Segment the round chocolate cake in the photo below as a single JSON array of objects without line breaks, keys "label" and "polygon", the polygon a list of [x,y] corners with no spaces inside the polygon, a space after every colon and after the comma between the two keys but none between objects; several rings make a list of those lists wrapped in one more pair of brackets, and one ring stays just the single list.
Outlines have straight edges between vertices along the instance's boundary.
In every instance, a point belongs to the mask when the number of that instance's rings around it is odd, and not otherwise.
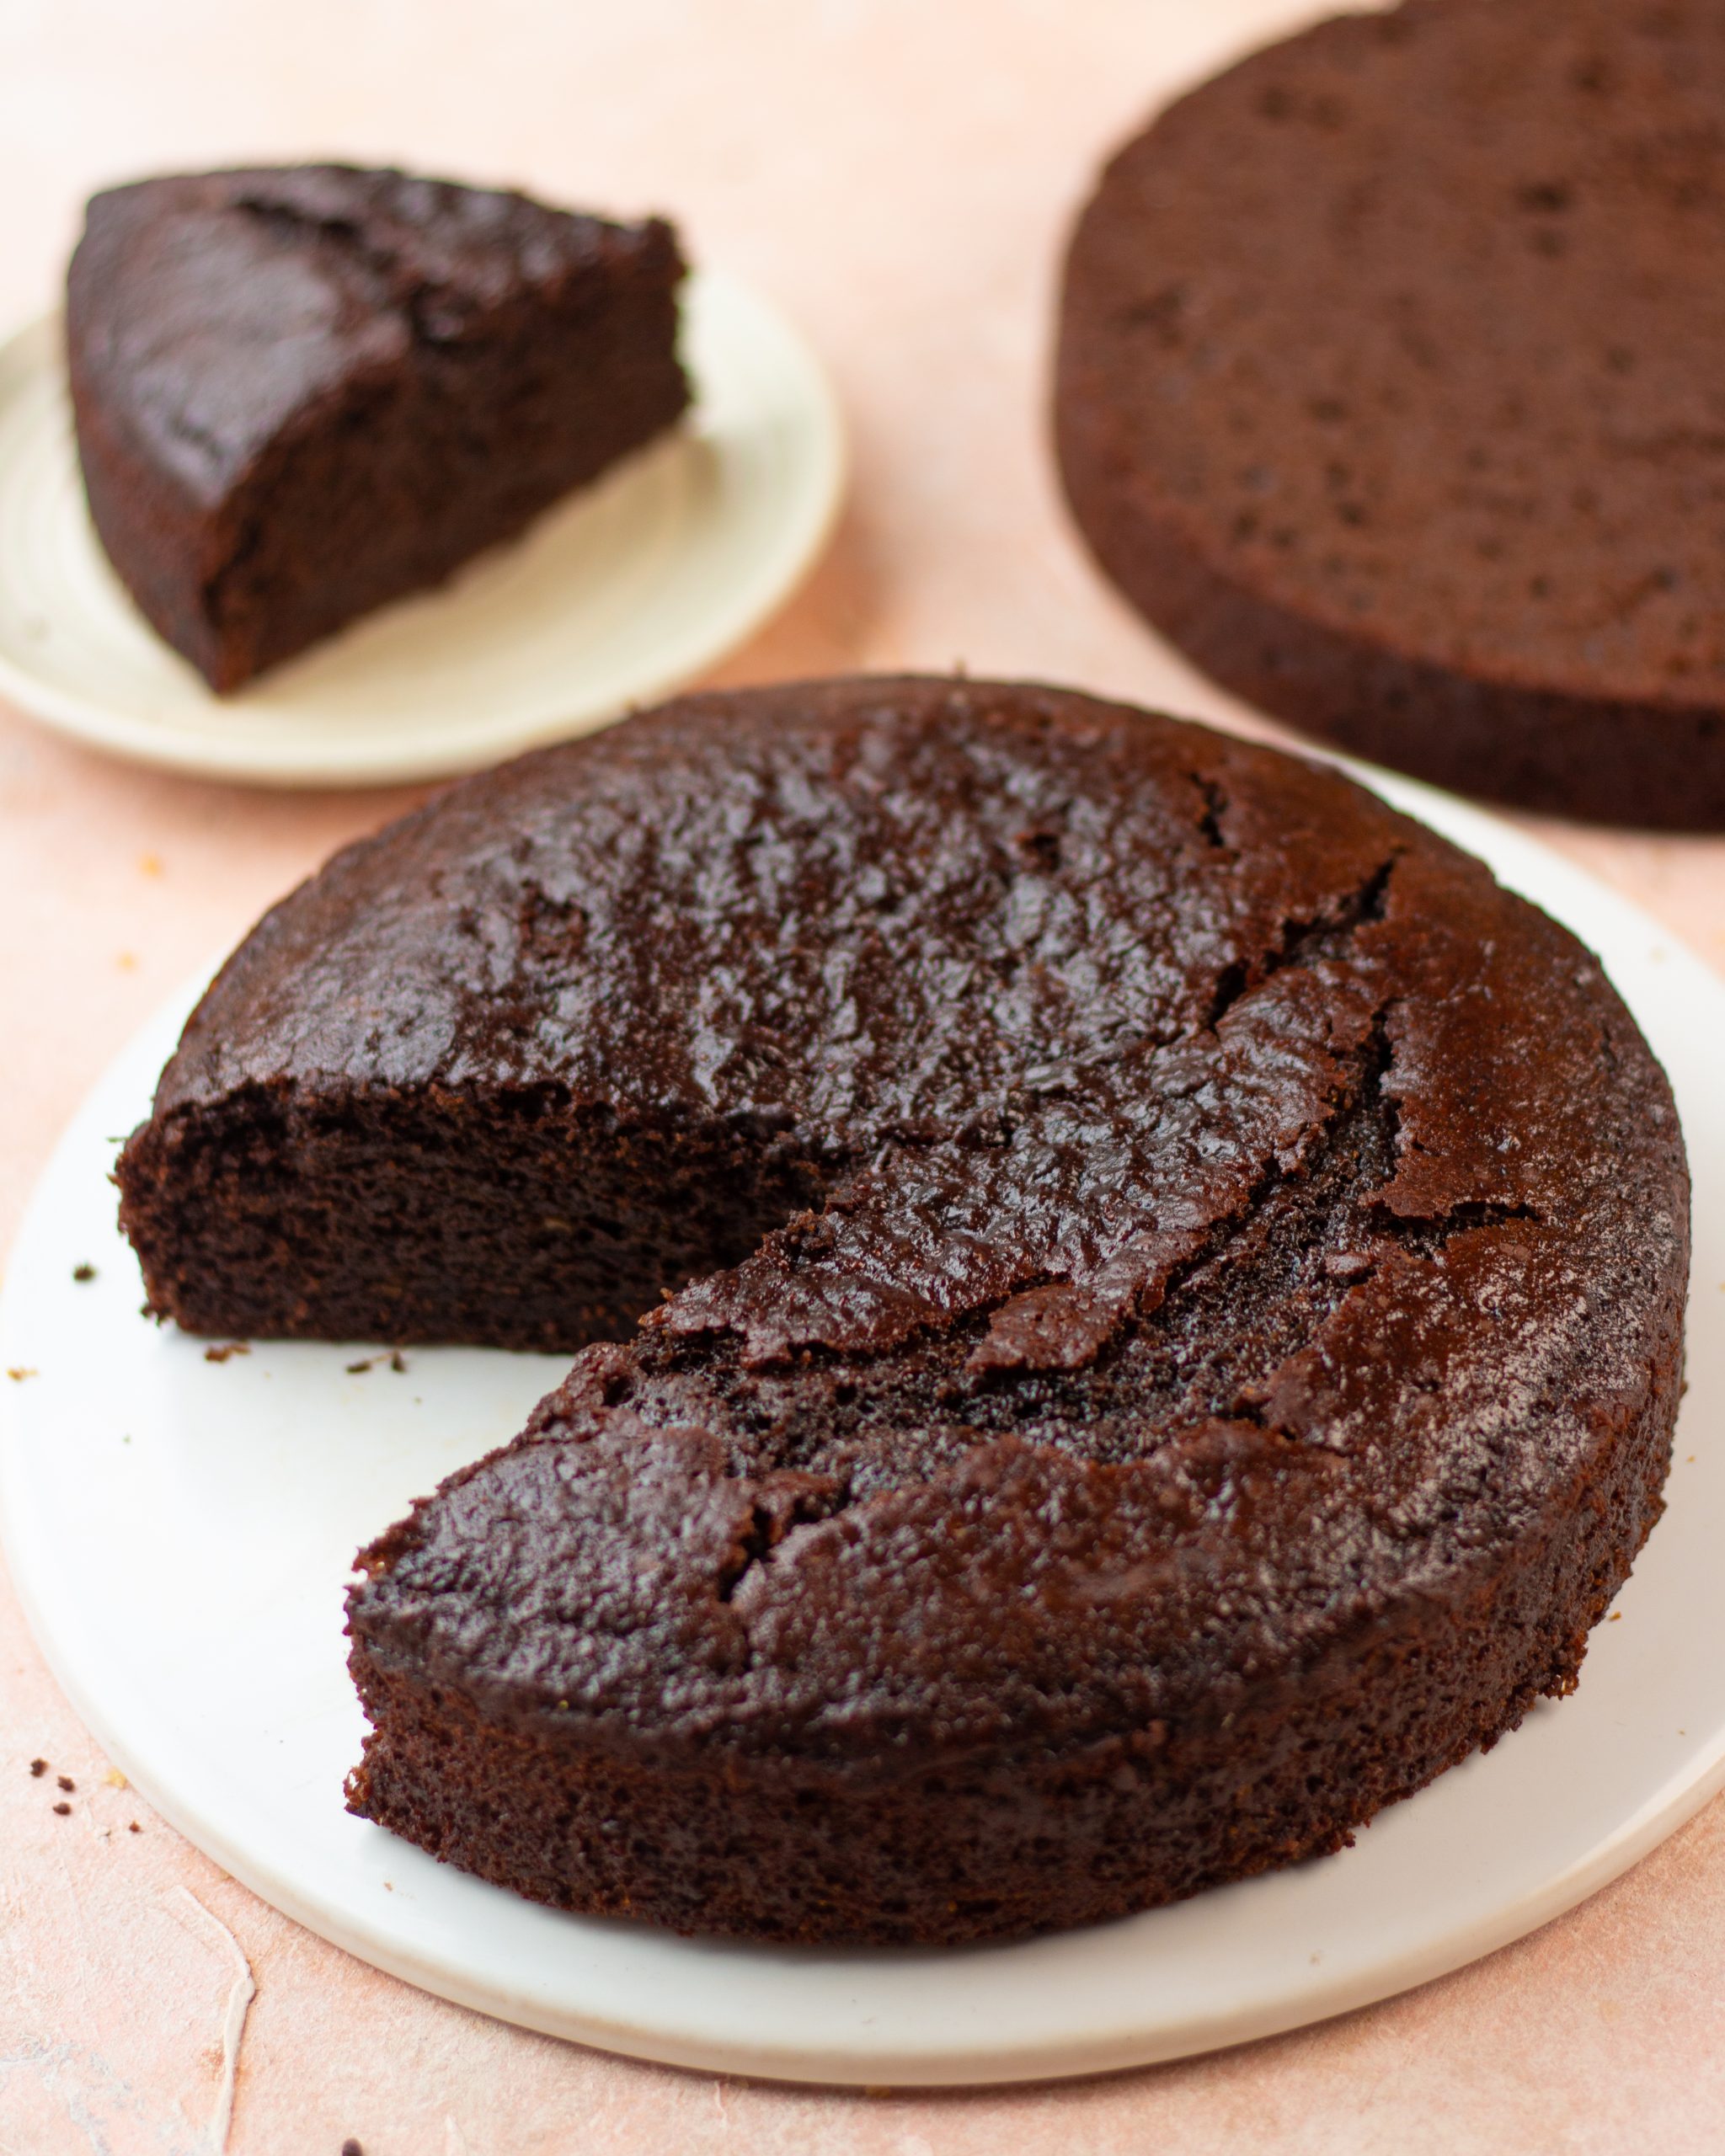
[{"label": "round chocolate cake", "polygon": [[1725,405],[1718,384],[1725,291],[1712,272],[1725,246],[1725,10],[1706,0],[1407,0],[1396,11],[1334,19],[1250,58],[1173,105],[1109,163],[1072,241],[1061,314],[1055,414],[1060,459],[1078,525],[1126,596],[1213,675],[1268,712],[1445,785],[1567,814],[1671,827],[1725,829]]},{"label": "round chocolate cake", "polygon": [[692,698],[470,782],[336,859],[256,929],[200,1005],[119,1175],[153,1306],[198,1330],[586,1347],[519,1439],[452,1478],[365,1552],[350,1606],[353,1673],[372,1725],[351,1806],[449,1860],[548,1903],[767,1940],[948,1943],[1102,1919],[1319,1852],[1573,1683],[1587,1640],[1658,1513],[1680,1384],[1688,1199],[1681,1141],[1665,1080],[1593,958],[1478,864],[1332,773],[1173,721],[1045,688],[884,677]]}]

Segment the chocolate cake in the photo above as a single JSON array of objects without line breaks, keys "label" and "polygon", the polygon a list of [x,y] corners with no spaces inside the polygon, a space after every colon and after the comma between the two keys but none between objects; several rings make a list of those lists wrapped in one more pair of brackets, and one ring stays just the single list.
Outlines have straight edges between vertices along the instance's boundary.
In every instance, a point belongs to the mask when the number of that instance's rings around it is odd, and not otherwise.
[{"label": "chocolate cake", "polygon": [[672,424],[689,399],[676,353],[679,248],[664,221],[630,227],[548,208],[521,195],[338,165],[153,179],[96,195],[68,274],[67,334],[78,451],[95,528],[112,563],[152,625],[220,691],[230,691],[387,601],[435,584]]},{"label": "chocolate cake", "polygon": [[1725,248],[1725,11],[1707,0],[1409,0],[1393,12],[1342,16],[1251,57],[1175,104],[1109,163],[1072,240],[1061,310],[1055,413],[1060,460],[1075,516],[1103,566],[1136,606],[1220,682],[1260,707],[1359,753],[1457,788],[1564,814],[1675,828],[1725,829],[1725,409],[1718,384],[1725,296],[1710,269]]},{"label": "chocolate cake", "polygon": [[1193,727],[1055,689],[884,677],[693,697],[467,782],[338,857],[264,920],[208,991],[118,1172],[152,1307],[197,1331],[582,1348],[519,1440],[456,1476],[364,1552],[350,1605],[351,1669],[372,1724],[351,1807],[453,1863],[553,1905],[766,1940],[948,1943],[1101,1919],[1317,1853],[1574,1682],[1586,1641],[1658,1513],[1680,1384],[1688,1204],[1682,1145],[1665,1080],[1594,958],[1477,863],[1331,772]]}]

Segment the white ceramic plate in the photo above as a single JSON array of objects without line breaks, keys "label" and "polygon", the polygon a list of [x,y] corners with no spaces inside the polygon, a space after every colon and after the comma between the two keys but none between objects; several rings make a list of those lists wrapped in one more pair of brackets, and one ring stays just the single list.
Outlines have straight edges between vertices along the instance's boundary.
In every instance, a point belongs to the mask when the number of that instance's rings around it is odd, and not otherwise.
[{"label": "white ceramic plate", "polygon": [[144,622],[110,568],[89,520],[74,450],[57,316],[30,325],[0,348],[0,693],[40,719],[126,757],[228,778],[283,786],[409,781],[480,767],[539,743],[581,733],[685,681],[745,639],[789,594],[824,545],[842,494],[845,456],[838,410],[820,368],[788,323],[737,280],[709,270],[689,281],[682,350],[697,396],[687,422],[538,522],[522,540],[490,552],[439,590],[387,608],[233,696],[218,699]]},{"label": "white ceramic plate", "polygon": [[0,1364],[31,1374],[0,1386],[0,1497],[10,1561],[38,1638],[69,1696],[104,1748],[175,1826],[268,1900],[371,1962],[435,1992],[524,2025],[645,2057],[772,2078],[905,2085],[1027,2079],[1118,2068],[1269,2033],[1356,2006],[1449,1970],[1539,1925],[1627,1867],[1725,1782],[1725,1571],[1717,1556],[1725,1500],[1725,1107],[1717,1080],[1725,1037],[1725,986],[1634,910],[1542,849],[1477,812],[1402,781],[1381,789],[1483,857],[1599,951],[1674,1079],[1691,1153],[1697,1225],[1689,1379],[1667,1513],[1591,1650],[1578,1693],[1376,1822],[1348,1852],[1117,1924],[1023,1944],[948,1953],[771,1951],[684,1941],[633,1925],[564,1918],[447,1869],[342,1810],[341,1779],[359,1753],[362,1721],[344,1673],[341,1598],[351,1553],[444,1474],[511,1434],[565,1359],[410,1349],[399,1373],[375,1348],[269,1344],[216,1364],[193,1341],[140,1320],[138,1271],[114,1225],[113,1141],[142,1116],[186,1009],[179,1002],[137,1038],[80,1112],[42,1180],[9,1267],[0,1317]]}]

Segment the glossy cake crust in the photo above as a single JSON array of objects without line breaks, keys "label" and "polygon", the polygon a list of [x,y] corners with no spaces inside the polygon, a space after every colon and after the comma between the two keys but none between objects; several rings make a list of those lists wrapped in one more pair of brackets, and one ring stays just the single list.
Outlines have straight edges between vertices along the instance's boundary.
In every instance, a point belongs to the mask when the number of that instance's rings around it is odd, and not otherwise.
[{"label": "glossy cake crust", "polygon": [[120,1168],[124,1209],[157,1308],[202,1329],[589,1344],[520,1440],[456,1476],[367,1550],[350,1609],[353,1673],[373,1725],[351,1803],[441,1856],[555,1905],[766,1939],[944,1943],[1100,1919],[1321,1850],[1573,1682],[1586,1641],[1658,1513],[1680,1383],[1687,1178],[1667,1085],[1593,958],[1475,862],[1328,771],[1120,706],[1023,685],[879,678],[692,698],[469,782],[339,858],[262,923],[210,991]]}]

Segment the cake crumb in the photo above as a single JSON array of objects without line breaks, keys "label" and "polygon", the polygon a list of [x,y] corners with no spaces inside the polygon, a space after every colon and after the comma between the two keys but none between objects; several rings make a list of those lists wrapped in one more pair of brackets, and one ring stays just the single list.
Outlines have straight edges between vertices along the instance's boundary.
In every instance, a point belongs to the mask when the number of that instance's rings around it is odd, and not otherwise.
[{"label": "cake crumb", "polygon": [[49,1764],[44,1758],[32,1758],[29,1764],[29,1773],[33,1778],[40,1778],[48,1771]]},{"label": "cake crumb", "polygon": [[55,1803],[51,1808],[54,1813],[59,1816],[69,1816],[72,1808],[67,1801],[62,1800]]},{"label": "cake crumb", "polygon": [[129,1786],[127,1779],[122,1772],[116,1768],[110,1768],[104,1776],[104,1785],[122,1789]]},{"label": "cake crumb", "polygon": [[251,1351],[249,1343],[243,1341],[236,1341],[206,1348],[203,1357],[208,1362],[223,1364],[232,1357],[248,1355]]},{"label": "cake crumb", "polygon": [[97,1268],[88,1262],[83,1262],[73,1267],[72,1277],[76,1283],[86,1283],[97,1278]]},{"label": "cake crumb", "polygon": [[7,1369],[6,1375],[13,1382],[20,1382],[40,1374],[35,1367],[13,1366]]},{"label": "cake crumb", "polygon": [[398,1374],[406,1374],[409,1365],[401,1350],[393,1349],[356,1360],[344,1366],[348,1374],[363,1374],[375,1368],[384,1365]]},{"label": "cake crumb", "polygon": [[349,2136],[342,2143],[339,2156],[364,2156],[364,2152],[361,2145],[356,2138]]},{"label": "cake crumb", "polygon": [[134,1820],[128,1822],[128,1832],[134,1834],[140,1834],[142,1831],[140,1823]]},{"label": "cake crumb", "polygon": [[61,1774],[57,1777],[57,1785],[63,1791],[69,1793],[75,1792],[76,1784],[73,1779],[65,1774]]}]

